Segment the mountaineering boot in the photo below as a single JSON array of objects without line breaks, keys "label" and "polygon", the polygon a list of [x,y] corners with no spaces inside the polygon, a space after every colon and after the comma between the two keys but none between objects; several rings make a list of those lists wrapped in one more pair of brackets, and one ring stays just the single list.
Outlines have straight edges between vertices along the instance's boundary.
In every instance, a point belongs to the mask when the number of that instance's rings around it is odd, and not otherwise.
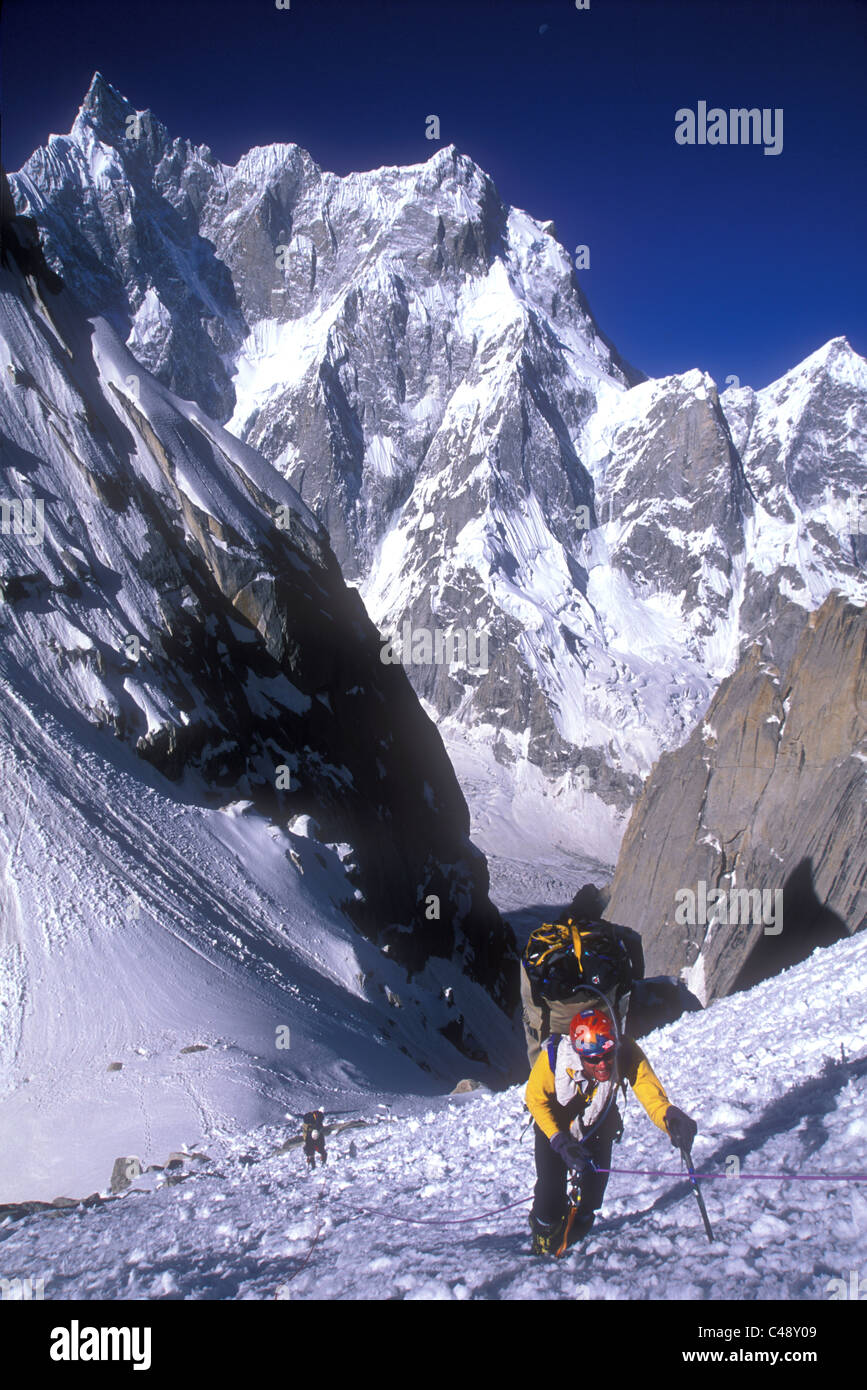
[{"label": "mountaineering boot", "polygon": [[531,1211],[529,1218],[532,1235],[532,1254],[540,1256],[554,1256],[562,1243],[567,1219],[565,1215],[554,1222],[542,1222]]}]

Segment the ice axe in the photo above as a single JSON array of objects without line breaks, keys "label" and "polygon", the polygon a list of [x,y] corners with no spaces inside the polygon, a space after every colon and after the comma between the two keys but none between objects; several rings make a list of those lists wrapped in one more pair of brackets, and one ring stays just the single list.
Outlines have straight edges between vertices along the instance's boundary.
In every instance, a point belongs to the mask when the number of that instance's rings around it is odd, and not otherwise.
[{"label": "ice axe", "polygon": [[570,1185],[570,1198],[567,1219],[563,1232],[561,1244],[555,1253],[557,1258],[561,1258],[566,1254],[569,1247],[569,1239],[573,1224],[578,1214],[581,1198],[579,1181],[576,1173],[570,1173],[569,1177]]},{"label": "ice axe", "polygon": [[680,1151],[688,1172],[690,1183],[698,1204],[704,1226],[709,1242],[714,1243],[714,1237],[703,1198],[687,1148],[681,1147]]}]

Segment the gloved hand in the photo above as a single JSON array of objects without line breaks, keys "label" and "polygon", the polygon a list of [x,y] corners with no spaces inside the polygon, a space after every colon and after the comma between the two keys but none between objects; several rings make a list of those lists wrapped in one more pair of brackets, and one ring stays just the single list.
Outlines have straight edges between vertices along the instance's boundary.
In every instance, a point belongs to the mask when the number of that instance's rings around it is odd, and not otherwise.
[{"label": "gloved hand", "polygon": [[567,1167],[578,1175],[582,1175],[587,1171],[593,1171],[593,1164],[586,1150],[581,1142],[573,1138],[570,1134],[558,1131],[550,1140],[551,1146]]},{"label": "gloved hand", "polygon": [[697,1125],[695,1121],[678,1108],[670,1105],[665,1115],[665,1124],[673,1146],[678,1149],[684,1149],[689,1154],[697,1132]]}]

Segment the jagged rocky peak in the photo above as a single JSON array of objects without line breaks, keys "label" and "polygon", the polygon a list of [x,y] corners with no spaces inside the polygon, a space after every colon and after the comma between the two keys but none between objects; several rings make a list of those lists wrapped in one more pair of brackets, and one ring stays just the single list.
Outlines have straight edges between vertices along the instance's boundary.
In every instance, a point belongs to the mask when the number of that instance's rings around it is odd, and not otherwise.
[{"label": "jagged rocky peak", "polygon": [[[749,387],[732,386],[722,393],[721,400],[739,451],[749,454],[757,482],[769,488],[789,484],[806,501],[815,500],[815,489],[828,481],[830,459],[846,468],[846,454],[856,450],[867,427],[867,407],[863,398],[867,385],[867,364],[842,335],[829,341],[770,386],[758,392]],[[848,432],[823,440],[820,433],[830,414],[837,418],[848,409]]]},{"label": "jagged rocky peak", "polygon": [[790,605],[798,633],[791,658],[777,666],[760,643],[751,647],[732,676],[723,682],[686,744],[659,759],[632,813],[611,889],[609,915],[643,931],[649,974],[683,972],[691,988],[705,1001],[751,984],[807,956],[816,947],[867,926],[867,610],[834,593],[812,614]]},{"label": "jagged rocky peak", "polygon": [[488,660],[405,661],[410,681],[431,704],[447,737],[497,751],[496,777],[541,773],[565,814],[566,835],[604,825],[611,860],[626,813],[658,754],[680,742],[750,641],[795,636],[790,605],[811,611],[835,588],[866,600],[867,517],[853,527],[851,497],[865,487],[867,366],[838,339],[765,391],[718,390],[702,371],[647,382],[623,360],[592,317],[569,255],[548,224],[502,202],[491,176],[451,145],[421,164],[336,176],[292,143],[256,148],[230,169],[177,140],[156,151],[122,142],[92,158],[72,136],[49,176],[36,157],[11,181],[17,206],[39,219],[51,261],[93,311],[108,314],[135,357],[176,393],[198,404],[267,457],[325,526],[338,561],[388,641],[420,629],[422,654],[437,632],[485,636]]},{"label": "jagged rocky peak", "polygon": [[863,360],[854,350],[845,335],[839,335],[829,341],[804,360],[799,370],[809,372],[819,368],[841,380],[848,380],[855,384],[863,382]]},{"label": "jagged rocky peak", "polygon": [[89,87],[72,128],[72,135],[77,134],[86,126],[91,128],[102,138],[106,138],[109,143],[116,143],[124,139],[128,134],[126,123],[127,115],[135,115],[135,110],[124,96],[106,80],[100,72],[95,71]]},{"label": "jagged rocky peak", "polygon": [[[194,146],[187,140],[173,137],[150,109],[138,109],[99,72],[95,72],[88,91],[75,119],[68,138],[83,147],[90,148],[95,140],[108,151],[116,150],[123,160],[111,170],[115,177],[124,177],[124,162],[146,160],[155,165],[166,159],[173,160],[177,172],[180,165],[192,159],[216,166],[216,162],[208,146]],[[102,170],[97,166],[97,178]]]},{"label": "jagged rocky peak", "polygon": [[[112,242],[118,230],[111,223],[122,214],[148,245],[161,242],[160,201],[185,214],[187,251],[191,273],[204,254],[199,239],[215,237],[219,254],[231,270],[240,305],[250,325],[263,318],[286,322],[348,295],[366,267],[382,262],[375,274],[389,278],[389,268],[408,279],[402,297],[441,278],[485,275],[497,258],[514,261],[516,297],[523,299],[529,290],[577,311],[585,327],[590,318],[566,253],[541,226],[520,214],[514,226],[489,176],[452,145],[435,152],[428,162],[407,168],[385,168],[341,178],[323,172],[298,145],[280,144],[251,150],[232,168],[217,164],[209,150],[172,138],[149,111],[140,112],[97,73],[66,143],[70,167],[59,183],[72,183],[77,201],[98,206]],[[155,351],[171,330],[195,354],[197,334],[233,333],[238,327],[222,297],[201,294],[190,273],[185,299],[176,287],[173,302],[157,255],[151,268],[151,288],[166,314],[151,313],[138,339],[152,338],[150,365],[168,385],[172,353]],[[84,239],[105,263],[108,248],[96,222],[61,226],[45,199],[39,159],[35,155],[15,181],[20,204],[38,205],[52,255],[70,260],[74,278]],[[130,319],[141,311],[141,266],[133,254],[132,264],[117,266],[127,290]],[[104,175],[110,167],[112,185],[127,181],[137,194],[114,211]],[[622,370],[593,324],[588,334],[601,366]],[[193,398],[210,407],[206,354]],[[100,307],[97,282],[86,286],[90,305]],[[95,161],[91,147],[95,136],[104,148]],[[229,413],[230,395],[221,397],[222,419]],[[556,284],[543,283],[554,269]],[[392,274],[391,292],[401,291]]]}]

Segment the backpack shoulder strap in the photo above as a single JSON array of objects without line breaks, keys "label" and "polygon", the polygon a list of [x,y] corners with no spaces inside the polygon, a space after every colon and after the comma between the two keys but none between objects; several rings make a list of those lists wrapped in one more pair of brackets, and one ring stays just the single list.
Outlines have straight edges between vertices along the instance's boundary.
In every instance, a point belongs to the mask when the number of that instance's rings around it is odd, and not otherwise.
[{"label": "backpack shoulder strap", "polygon": [[556,1064],[557,1052],[562,1035],[560,1034],[553,1034],[547,1039],[546,1046],[547,1054],[550,1067],[553,1074],[556,1074]]},{"label": "backpack shoulder strap", "polygon": [[540,996],[540,1000],[539,1007],[541,1016],[540,1027],[540,1039],[546,1038],[549,1033],[551,1022],[551,1010],[549,1005],[544,996]]}]

